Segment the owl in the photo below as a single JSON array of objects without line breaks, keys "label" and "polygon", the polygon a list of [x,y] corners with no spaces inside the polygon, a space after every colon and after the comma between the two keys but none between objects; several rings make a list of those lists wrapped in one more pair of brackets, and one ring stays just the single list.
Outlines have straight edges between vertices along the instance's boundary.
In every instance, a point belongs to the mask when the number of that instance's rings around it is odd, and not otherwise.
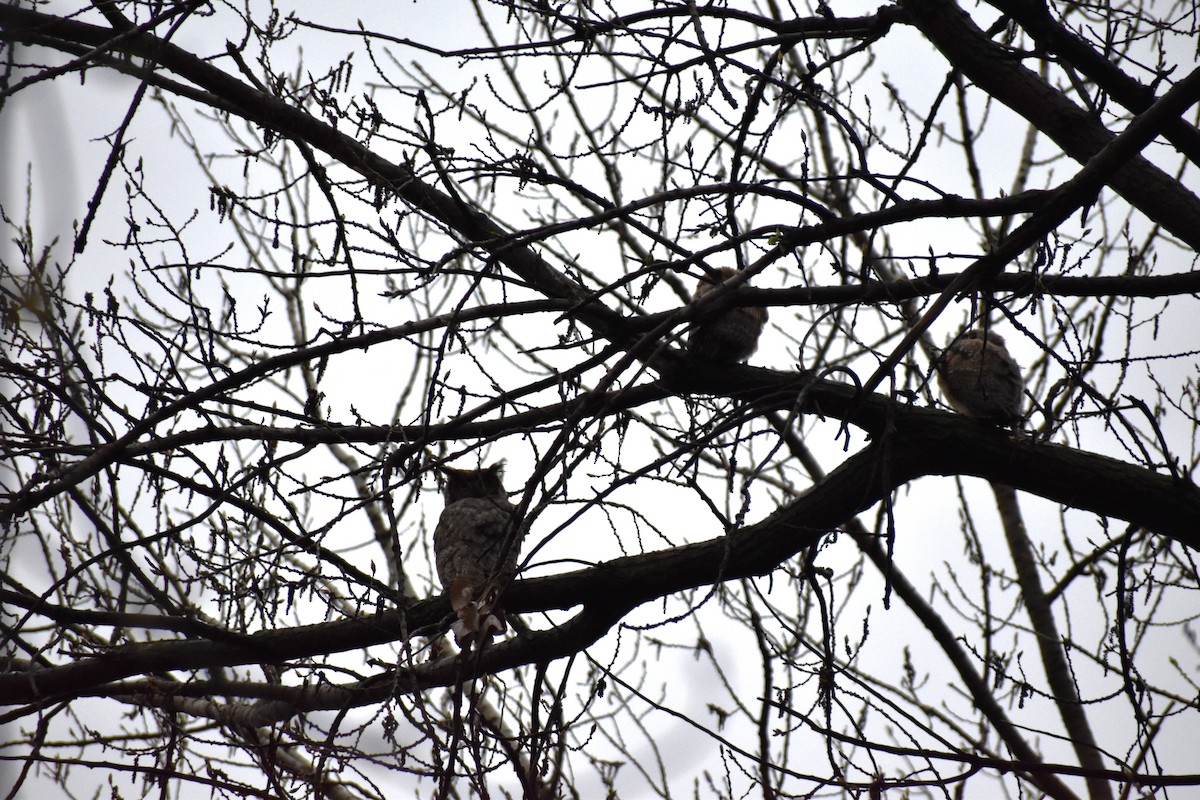
[{"label": "owl", "polygon": [[509,501],[501,480],[503,461],[481,470],[464,470],[442,467],[445,505],[434,531],[433,545],[437,572],[458,618],[453,627],[456,639],[461,644],[489,638],[492,634],[506,629],[503,612],[497,605],[499,594],[517,572],[519,540],[506,543],[514,507]]},{"label": "owl", "polygon": [[[704,357],[722,361],[735,362],[745,361],[756,350],[759,336],[764,328],[768,315],[766,309],[761,307],[734,307],[697,320],[691,332],[688,342],[689,350]],[[700,280],[694,292],[693,299],[699,299],[718,285],[710,276],[704,275]],[[735,269],[724,267],[717,270],[721,282],[737,274]]]},{"label": "owl", "polygon": [[970,330],[960,335],[941,354],[938,369],[938,380],[942,393],[951,407],[959,413],[999,424],[1011,424],[1019,420],[1023,396],[1023,378],[1019,367],[1006,348],[1003,338],[996,333],[979,330]]}]

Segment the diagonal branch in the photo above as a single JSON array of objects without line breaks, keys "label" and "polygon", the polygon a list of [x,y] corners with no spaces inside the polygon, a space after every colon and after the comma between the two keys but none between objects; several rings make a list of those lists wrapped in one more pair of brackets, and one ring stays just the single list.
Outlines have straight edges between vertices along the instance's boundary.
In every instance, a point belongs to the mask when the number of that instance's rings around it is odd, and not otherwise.
[{"label": "diagonal branch", "polygon": [[[904,6],[911,14],[913,23],[942,53],[951,64],[992,97],[1019,113],[1080,164],[1090,162],[1116,138],[1100,122],[1014,58],[1014,54],[989,38],[953,0],[906,0]],[[1134,206],[1190,246],[1200,251],[1200,199],[1175,179],[1139,155],[1104,177],[1107,183]],[[1169,109],[1152,123],[1149,136],[1134,144],[1138,152],[1197,99],[1193,86],[1183,105]],[[1195,72],[1176,85],[1142,115],[1164,105],[1163,101],[1195,76]]]},{"label": "diagonal branch", "polygon": [[[1070,66],[1081,71],[1120,104],[1134,113],[1140,113],[1150,108],[1157,100],[1153,89],[1128,75],[1084,39],[1053,18],[1046,3],[1029,0],[988,0],[990,4],[1013,19],[1032,35],[1038,45],[1063,57]],[[1200,167],[1200,130],[1183,119],[1171,119],[1164,122],[1162,135],[1191,161]]]}]

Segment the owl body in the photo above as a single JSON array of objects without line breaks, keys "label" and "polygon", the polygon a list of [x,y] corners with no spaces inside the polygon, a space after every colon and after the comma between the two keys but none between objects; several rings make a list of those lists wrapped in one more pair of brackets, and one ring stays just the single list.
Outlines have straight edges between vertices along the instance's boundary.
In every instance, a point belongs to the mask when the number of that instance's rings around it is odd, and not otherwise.
[{"label": "owl body", "polygon": [[1003,338],[996,333],[972,330],[961,335],[943,351],[938,368],[938,382],[944,397],[954,410],[965,415],[1001,424],[1010,424],[1019,420],[1023,398],[1023,378],[1019,366],[1006,349]]},{"label": "owl body", "polygon": [[517,546],[509,547],[507,555],[503,553],[506,534],[513,507],[506,497],[465,497],[447,505],[440,517],[434,533],[434,547],[436,567],[443,586],[449,589],[456,579],[464,579],[467,585],[481,590],[496,578],[505,583],[515,575],[517,563]]},{"label": "owl body", "polygon": [[[765,326],[768,315],[766,309],[761,307],[734,307],[697,320],[689,336],[688,349],[698,355],[720,361],[741,362],[749,358],[757,348],[758,339]],[[699,299],[718,285],[707,275],[700,279],[693,295],[693,300]],[[724,267],[717,270],[723,281],[737,274],[735,269]]]},{"label": "owl body", "polygon": [[480,470],[461,470],[443,467],[445,507],[434,530],[433,545],[436,569],[458,619],[452,628],[460,644],[488,638],[492,633],[506,629],[503,613],[498,604],[499,594],[517,572],[520,539],[507,543],[514,506],[509,502],[501,480],[502,462]]}]

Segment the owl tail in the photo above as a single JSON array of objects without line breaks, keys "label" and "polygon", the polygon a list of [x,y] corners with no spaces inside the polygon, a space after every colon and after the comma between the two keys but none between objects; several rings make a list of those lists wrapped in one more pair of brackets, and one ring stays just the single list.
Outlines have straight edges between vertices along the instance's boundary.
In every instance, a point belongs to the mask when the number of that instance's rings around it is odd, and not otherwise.
[{"label": "owl tail", "polygon": [[449,593],[451,606],[458,618],[451,627],[456,643],[465,650],[474,642],[487,642],[492,636],[505,632],[507,627],[503,611],[495,605],[499,594],[493,586],[484,592],[480,599],[475,599],[476,589],[468,583],[466,578],[460,576],[452,582]]}]

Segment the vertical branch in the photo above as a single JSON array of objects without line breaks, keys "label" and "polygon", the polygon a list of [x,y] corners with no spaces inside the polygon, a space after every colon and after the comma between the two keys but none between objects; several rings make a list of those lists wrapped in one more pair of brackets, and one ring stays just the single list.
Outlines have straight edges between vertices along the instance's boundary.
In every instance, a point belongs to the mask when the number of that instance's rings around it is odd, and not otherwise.
[{"label": "vertical branch", "polygon": [[[1081,766],[1089,770],[1100,771],[1105,768],[1095,737],[1075,686],[1075,681],[1063,642],[1039,575],[1037,558],[1025,527],[1015,491],[1012,487],[993,483],[992,487],[1009,547],[1012,555],[1023,600],[1030,618],[1051,692]],[[1089,775],[1086,780],[1092,800],[1113,800],[1109,780]]]}]

